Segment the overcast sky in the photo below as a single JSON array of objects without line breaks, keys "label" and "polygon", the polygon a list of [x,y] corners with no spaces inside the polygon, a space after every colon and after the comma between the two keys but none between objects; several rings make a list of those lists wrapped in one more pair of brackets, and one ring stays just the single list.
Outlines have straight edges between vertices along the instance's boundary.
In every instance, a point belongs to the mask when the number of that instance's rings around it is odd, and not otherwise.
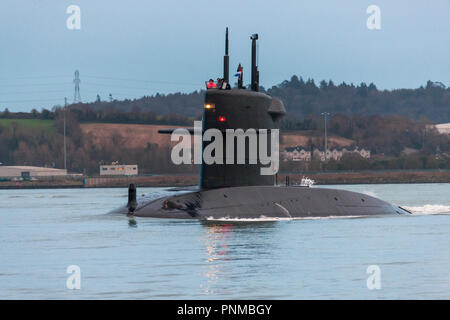
[{"label": "overcast sky", "polygon": [[[411,0],[338,0],[334,1],[266,0],[208,0],[120,0],[0,0],[0,109],[7,107],[12,111],[48,108],[63,101],[65,96],[73,100],[73,74],[76,69],[80,71],[82,101],[93,101],[98,93],[106,101],[110,92],[117,99],[140,97],[157,93],[189,92],[202,88],[204,80],[221,75],[225,26],[230,28],[230,62],[233,73],[239,61],[244,65],[245,82],[249,82],[250,38],[251,33],[259,33],[259,57],[260,79],[263,86],[269,87],[290,78],[294,74],[319,81],[323,79],[357,84],[374,82],[379,88],[415,88],[425,84],[427,80],[440,81],[450,87],[450,0],[417,1]],[[81,30],[69,30],[65,23],[70,15],[65,11],[73,3],[81,8]],[[369,5],[377,5],[381,11],[381,30],[369,30],[365,24],[369,16],[366,12]]]}]

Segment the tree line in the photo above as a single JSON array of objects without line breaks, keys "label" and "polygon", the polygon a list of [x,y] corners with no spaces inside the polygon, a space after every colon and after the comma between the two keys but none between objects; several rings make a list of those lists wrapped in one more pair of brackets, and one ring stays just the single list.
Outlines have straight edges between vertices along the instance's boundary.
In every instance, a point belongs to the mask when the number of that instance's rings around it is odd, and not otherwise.
[{"label": "tree line", "polygon": [[434,123],[445,123],[450,122],[450,88],[446,88],[442,83],[428,81],[425,86],[413,89],[380,90],[372,83],[368,85],[364,83],[357,85],[343,83],[336,85],[331,81],[323,81],[317,86],[312,78],[305,81],[294,75],[291,79],[271,88],[266,91],[270,95],[278,97],[284,102],[287,112],[292,116],[301,120],[312,114],[320,115],[323,111],[331,114],[354,115],[366,116],[373,115],[401,115],[416,120],[426,119]]},{"label": "tree line", "polygon": [[[285,105],[290,118],[302,120],[313,114],[320,115],[323,111],[332,114],[355,115],[367,116],[372,115],[401,115],[415,120],[426,119],[434,123],[443,123],[450,122],[450,89],[438,82],[428,81],[425,85],[415,89],[380,90],[372,83],[368,84],[362,83],[358,85],[343,83],[337,85],[332,81],[322,80],[317,86],[314,79],[304,79],[294,75],[291,79],[267,89],[261,87],[260,91],[281,99]],[[136,99],[116,100],[109,102],[97,101],[90,103],[71,105],[71,108],[79,109],[81,114],[92,119],[92,112],[86,110],[100,110],[108,113],[131,112],[151,112],[156,115],[176,115],[191,118],[201,118],[205,91],[201,90],[190,93],[157,94]],[[79,121],[85,121],[81,117]],[[101,119],[102,115],[96,118]]]},{"label": "tree line", "polygon": [[[425,120],[435,123],[443,123],[450,122],[450,87],[446,88],[442,83],[429,81],[425,85],[415,89],[380,90],[372,83],[368,84],[362,83],[358,85],[343,83],[337,85],[331,80],[327,81],[322,80],[317,86],[313,78],[305,80],[295,75],[289,79],[268,89],[261,87],[260,91],[281,99],[284,103],[290,119],[301,121],[313,115],[319,115],[323,112],[334,114],[367,116],[374,115],[401,115],[414,120]],[[193,119],[201,118],[205,91],[201,90],[190,93],[156,94],[136,99],[114,100],[107,102],[98,100],[88,103],[80,103],[69,105],[69,109],[76,111],[78,122],[100,122],[164,124],[185,124]],[[55,106],[52,110],[42,109],[41,113],[34,109],[29,113],[12,113],[6,110],[0,113],[0,117],[40,117],[44,119],[54,118]]]},{"label": "tree line", "polygon": [[[129,111],[123,111],[113,106],[106,106],[101,109],[95,109],[87,104],[72,105],[66,109],[78,122],[115,123],[140,124],[152,124],[187,125],[191,125],[194,118],[183,115],[172,113],[159,115],[150,110],[142,110],[138,107],[134,107]],[[43,108],[40,112],[34,109],[29,112],[10,112],[7,107],[3,112],[0,112],[0,118],[9,119],[30,119],[55,120],[58,113],[62,112],[64,108],[60,106],[56,106],[50,110]]]}]

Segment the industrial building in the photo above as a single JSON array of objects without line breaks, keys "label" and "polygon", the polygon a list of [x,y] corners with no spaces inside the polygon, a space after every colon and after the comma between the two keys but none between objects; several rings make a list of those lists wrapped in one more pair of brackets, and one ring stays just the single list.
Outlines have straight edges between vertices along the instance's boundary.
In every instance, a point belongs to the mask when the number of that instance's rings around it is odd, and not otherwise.
[{"label": "industrial building", "polygon": [[138,173],[138,166],[136,165],[125,165],[113,164],[111,165],[101,165],[100,168],[100,175],[111,175],[115,176],[120,175],[126,176],[137,175]]},{"label": "industrial building", "polygon": [[450,135],[450,123],[446,123],[442,124],[439,124],[435,125],[435,126],[439,133],[444,134]]},{"label": "industrial building", "polygon": [[48,168],[44,167],[26,166],[0,166],[0,178],[21,178],[25,179],[35,177],[40,177],[63,176],[67,176],[67,170],[63,169]]}]

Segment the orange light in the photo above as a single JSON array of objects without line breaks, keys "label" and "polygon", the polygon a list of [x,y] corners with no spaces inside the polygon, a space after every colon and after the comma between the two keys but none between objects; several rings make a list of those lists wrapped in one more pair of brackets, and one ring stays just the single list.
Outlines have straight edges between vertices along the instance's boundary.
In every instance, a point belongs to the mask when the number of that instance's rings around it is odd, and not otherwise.
[{"label": "orange light", "polygon": [[205,109],[214,109],[214,105],[212,104],[205,104],[204,108],[205,106]]},{"label": "orange light", "polygon": [[225,122],[226,120],[227,119],[223,116],[221,116],[218,118],[219,122]]}]

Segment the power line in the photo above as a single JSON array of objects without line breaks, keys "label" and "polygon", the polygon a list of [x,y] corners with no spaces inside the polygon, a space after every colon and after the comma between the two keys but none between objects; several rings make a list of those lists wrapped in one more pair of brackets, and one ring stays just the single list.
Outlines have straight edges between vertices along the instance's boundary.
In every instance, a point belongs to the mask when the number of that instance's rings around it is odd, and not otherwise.
[{"label": "power line", "polygon": [[134,87],[126,86],[118,84],[103,84],[97,83],[85,82],[85,84],[93,86],[111,87],[115,87],[127,89],[140,90],[151,90],[151,88],[147,87]]},{"label": "power line", "polygon": [[[125,89],[140,90],[152,90],[154,91],[156,89],[149,87],[137,87],[124,85],[118,84],[110,84],[98,83],[88,82],[84,82],[84,84],[92,86],[109,87],[116,87]],[[196,85],[199,86],[201,85]]]},{"label": "power line", "polygon": [[[143,83],[161,84],[172,85],[178,85],[201,86],[201,83],[194,83],[174,82],[164,81],[142,80],[135,79],[117,78],[104,77],[90,76],[84,76],[90,78],[102,79],[118,81],[127,81]],[[70,85],[70,82],[51,82],[49,83],[35,83],[5,84],[0,84],[0,90],[5,87],[13,87],[36,86],[53,86]],[[115,86],[133,89],[141,89],[146,90],[150,88],[146,87],[147,88],[140,87],[136,87],[118,84],[110,83],[101,83],[87,82],[87,84],[98,86]]]},{"label": "power line", "polygon": [[[93,86],[110,87],[117,87],[126,89],[141,90],[154,90],[154,88],[146,87],[137,87],[118,84],[95,83],[93,82],[83,82],[87,85]],[[7,86],[10,87],[14,87],[35,86],[56,86],[56,85],[60,86],[61,85],[68,86],[71,84],[69,83],[46,83],[44,84],[16,84],[0,85],[0,93],[1,95],[2,88]],[[33,91],[29,93],[46,92],[62,92],[62,90],[56,91],[43,91],[39,90],[41,91]],[[23,91],[17,92],[14,91],[10,93],[28,93]],[[198,83],[197,86],[199,86]]]},{"label": "power line", "polygon": [[118,81],[130,81],[134,82],[153,83],[162,84],[181,85],[188,85],[197,86],[200,84],[198,83],[194,83],[174,82],[170,81],[150,80],[139,79],[123,78],[117,78],[111,77],[97,76],[85,75],[85,77],[92,78],[102,79]]},{"label": "power line", "polygon": [[[70,90],[61,89],[51,90],[17,91],[8,91],[8,88],[19,87],[42,87],[49,86],[54,87],[69,86],[71,83],[66,81],[60,82],[54,82],[36,83],[35,79],[68,78],[66,75],[47,75],[43,76],[20,76],[3,80],[1,78],[0,81],[9,81],[12,79],[30,79],[33,83],[29,83],[13,84],[9,83],[0,85],[0,96],[6,99],[5,95],[22,94],[20,95],[45,93],[61,93]],[[106,83],[86,82],[89,87],[85,90],[89,92],[106,95],[113,93],[122,97],[122,99],[134,99],[152,95],[148,91],[156,92],[155,88],[144,87],[115,83]],[[132,82],[144,84],[184,85],[200,87],[200,83],[192,83],[165,81],[114,77],[87,75],[85,77],[93,79],[101,79],[115,81]],[[55,102],[61,100],[58,98],[53,99],[50,98],[46,99],[15,99],[1,100],[0,103],[25,103],[30,102],[34,103],[45,102]],[[81,103],[79,70],[76,70],[74,79],[72,85],[75,84],[74,95],[74,103]],[[94,87],[102,87],[109,88],[114,87],[124,89],[117,92],[115,90],[96,88]],[[145,92],[132,92],[135,90],[140,90]]]},{"label": "power line", "polygon": [[57,83],[43,83],[31,84],[33,83],[27,84],[9,84],[3,85],[2,83],[1,87],[15,87],[32,86],[47,86],[52,85],[50,86],[59,85],[68,85],[72,84],[70,82],[66,83],[59,82]]},{"label": "power line", "polygon": [[4,78],[0,77],[0,81],[9,81],[13,79],[21,80],[23,79],[27,79],[40,78],[38,79],[47,78],[68,78],[68,76],[66,75],[57,75],[47,76],[43,75],[45,76],[26,76],[10,77]]},{"label": "power line", "polygon": [[68,75],[66,74],[49,74],[39,75],[33,74],[35,75],[20,75],[12,77],[4,77],[0,76],[0,79],[4,78],[11,79],[15,79],[34,78],[53,78],[68,77]]},{"label": "power line", "polygon": [[139,92],[124,92],[120,91],[118,92],[114,90],[110,90],[104,89],[98,90],[84,89],[83,93],[84,92],[86,92],[91,94],[108,95],[111,93],[114,93],[117,97],[117,95],[126,97],[127,96],[131,96],[133,97],[138,96],[142,97],[146,96],[150,96],[150,94],[141,93]]},{"label": "power line", "polygon": [[[183,85],[187,85],[198,86],[200,83],[185,82],[171,81],[167,81],[147,79],[126,78],[116,77],[101,76],[91,75],[84,75],[84,77],[98,79],[103,79],[117,81],[129,81],[133,82],[152,83],[160,84]],[[0,81],[10,81],[14,79],[20,80],[27,79],[41,79],[64,78],[68,79],[68,75],[44,75],[40,76],[26,76],[10,77],[4,78],[0,77]]]},{"label": "power line", "polygon": [[41,90],[39,91],[14,91],[4,92],[0,92],[0,95],[17,94],[24,94],[41,93],[55,93],[66,92],[69,90],[47,90],[41,91]]},{"label": "power line", "polygon": [[0,101],[0,103],[4,103],[19,102],[46,102],[55,101],[59,101],[62,99],[58,98],[54,98],[56,99],[40,99],[22,100],[8,100]]}]

